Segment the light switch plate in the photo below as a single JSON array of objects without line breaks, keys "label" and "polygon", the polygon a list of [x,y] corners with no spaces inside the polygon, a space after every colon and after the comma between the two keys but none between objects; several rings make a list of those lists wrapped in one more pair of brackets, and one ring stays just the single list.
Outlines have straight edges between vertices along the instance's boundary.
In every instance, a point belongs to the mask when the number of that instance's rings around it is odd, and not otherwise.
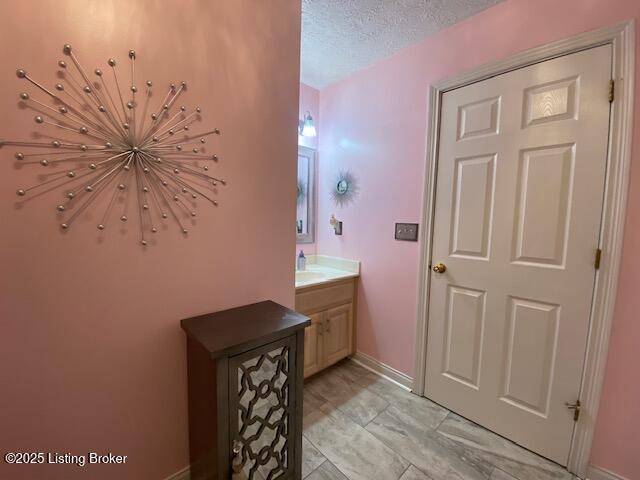
[{"label": "light switch plate", "polygon": [[395,240],[414,241],[418,240],[418,223],[395,223]]}]

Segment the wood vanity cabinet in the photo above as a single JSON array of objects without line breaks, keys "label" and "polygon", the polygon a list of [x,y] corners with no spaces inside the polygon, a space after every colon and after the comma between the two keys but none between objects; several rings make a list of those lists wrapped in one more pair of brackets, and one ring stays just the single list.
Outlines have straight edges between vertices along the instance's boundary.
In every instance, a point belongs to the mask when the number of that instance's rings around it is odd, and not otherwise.
[{"label": "wood vanity cabinet", "polygon": [[305,328],[304,335],[304,378],[308,377],[348,356],[355,353],[357,277],[328,283],[300,288],[296,291],[296,311],[302,313],[311,319],[311,325]]},{"label": "wood vanity cabinet", "polygon": [[285,480],[300,480],[302,476],[302,407],[304,328],[310,324],[308,317],[270,301],[254,304],[183,320],[181,324],[187,335],[187,348],[189,411],[190,479],[195,480],[230,480],[233,462],[248,480],[280,479]]}]

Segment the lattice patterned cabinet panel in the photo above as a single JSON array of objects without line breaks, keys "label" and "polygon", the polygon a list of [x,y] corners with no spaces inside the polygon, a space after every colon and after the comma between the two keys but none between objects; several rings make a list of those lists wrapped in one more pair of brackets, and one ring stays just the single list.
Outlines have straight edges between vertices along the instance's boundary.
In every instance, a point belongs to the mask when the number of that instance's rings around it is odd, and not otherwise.
[{"label": "lattice patterned cabinet panel", "polygon": [[295,380],[291,371],[292,354],[295,350],[295,343],[292,337],[282,340],[231,358],[229,364],[229,383],[237,388],[230,388],[230,431],[233,442],[238,443],[241,448],[245,474],[249,480],[268,480],[288,477],[290,472],[290,459],[292,455],[292,401],[291,396],[292,384]]}]

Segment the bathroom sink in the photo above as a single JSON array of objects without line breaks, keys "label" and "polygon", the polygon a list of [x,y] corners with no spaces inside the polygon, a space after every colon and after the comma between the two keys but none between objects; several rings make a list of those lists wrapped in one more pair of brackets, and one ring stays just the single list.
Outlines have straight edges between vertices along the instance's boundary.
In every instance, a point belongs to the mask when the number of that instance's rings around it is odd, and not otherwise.
[{"label": "bathroom sink", "polygon": [[326,273],[322,272],[314,271],[295,271],[295,277],[296,283],[313,281],[323,279],[327,277]]},{"label": "bathroom sink", "polygon": [[304,288],[359,276],[359,262],[339,258],[320,255],[307,255],[306,270],[295,270],[295,288]]}]

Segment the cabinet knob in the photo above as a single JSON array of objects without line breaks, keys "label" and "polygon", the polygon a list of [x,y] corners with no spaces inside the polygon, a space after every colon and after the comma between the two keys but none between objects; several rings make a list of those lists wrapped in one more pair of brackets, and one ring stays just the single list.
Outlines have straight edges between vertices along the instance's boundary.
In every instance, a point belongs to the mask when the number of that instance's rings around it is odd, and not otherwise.
[{"label": "cabinet knob", "polygon": [[243,471],[244,463],[242,457],[242,443],[236,440],[233,442],[233,446],[232,453],[233,451],[232,466],[232,470],[234,474],[239,474]]}]

